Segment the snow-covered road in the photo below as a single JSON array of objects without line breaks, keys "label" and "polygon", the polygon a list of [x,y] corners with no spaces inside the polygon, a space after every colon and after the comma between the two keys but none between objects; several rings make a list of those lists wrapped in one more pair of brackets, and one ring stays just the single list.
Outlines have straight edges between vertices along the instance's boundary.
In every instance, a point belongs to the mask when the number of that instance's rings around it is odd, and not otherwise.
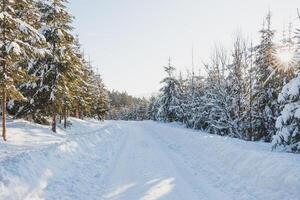
[{"label": "snow-covered road", "polygon": [[171,156],[165,151],[163,146],[153,137],[152,130],[147,129],[139,123],[132,123],[122,123],[119,125],[124,132],[128,135],[124,146],[121,151],[111,172],[111,176],[108,178],[105,192],[102,198],[112,200],[120,199],[137,200],[154,200],[159,199],[182,200],[184,199],[195,200],[199,199],[192,189],[192,185],[186,180],[186,169],[179,163],[175,163]]},{"label": "snow-covered road", "polygon": [[[51,137],[45,133],[40,136],[35,136],[38,128],[27,125],[27,138],[34,132],[34,138],[39,137],[38,141],[27,144],[26,149],[32,149],[19,153],[22,146],[25,142],[11,142],[7,145],[0,142],[0,150],[8,155],[0,157],[0,199],[11,200],[37,200],[41,199],[70,200],[190,200],[216,200],[220,199],[237,200],[261,200],[265,199],[276,200],[298,200],[300,195],[300,159],[299,155],[270,151],[270,145],[263,143],[252,143],[230,138],[216,136],[187,129],[176,124],[163,124],[150,121],[138,122],[110,121],[99,124],[94,121],[73,121],[74,125],[69,134]],[[19,138],[25,133],[19,133],[11,137]],[[35,146],[41,142],[44,144]],[[14,152],[14,148],[19,150]]]}]

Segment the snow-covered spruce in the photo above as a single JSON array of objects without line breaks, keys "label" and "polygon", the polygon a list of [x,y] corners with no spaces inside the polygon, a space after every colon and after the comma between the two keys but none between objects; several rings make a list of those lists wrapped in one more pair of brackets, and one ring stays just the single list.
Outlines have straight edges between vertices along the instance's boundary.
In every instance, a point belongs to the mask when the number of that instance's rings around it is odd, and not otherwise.
[{"label": "snow-covered spruce", "polygon": [[[282,146],[289,151],[294,152],[300,152],[300,73],[298,73],[297,76],[284,86],[278,98],[278,102],[282,104],[283,109],[280,116],[277,119],[276,124],[277,132],[272,141],[273,148],[279,147],[277,146]],[[298,28],[295,37],[297,39],[296,46],[296,50],[295,61],[296,65],[300,66],[300,31]]]},{"label": "snow-covered spruce", "polygon": [[171,122],[176,121],[180,121],[180,117],[182,116],[183,110],[181,106],[181,101],[180,99],[182,91],[179,84],[178,80],[174,77],[174,73],[175,69],[171,64],[171,60],[169,58],[169,63],[167,67],[165,67],[165,72],[166,72],[168,76],[162,80],[163,87],[160,90],[161,94],[158,101],[159,101],[159,106],[157,116],[158,119],[162,121]]},{"label": "snow-covered spruce", "polygon": [[254,113],[252,122],[253,126],[253,131],[252,136],[254,140],[262,140],[269,142],[275,133],[275,126],[276,118],[278,115],[279,110],[279,106],[277,102],[277,96],[282,86],[283,80],[282,82],[283,77],[278,75],[280,74],[276,70],[276,61],[275,54],[276,50],[274,41],[273,40],[275,32],[271,27],[271,13],[269,12],[266,17],[266,23],[260,32],[261,34],[261,41],[259,45],[255,47],[255,57],[254,66],[255,74],[254,72],[255,80],[253,90],[253,107]]},{"label": "snow-covered spruce", "polygon": [[[15,72],[19,76],[26,77],[26,80],[19,80],[14,83],[14,87],[27,101],[20,101],[16,99],[9,98],[8,113],[16,118],[29,118],[36,122],[44,124],[48,123],[48,119],[52,114],[53,122],[56,122],[56,117],[64,118],[65,126],[67,126],[67,116],[70,114],[79,118],[84,116],[94,117],[102,120],[106,114],[108,109],[108,100],[107,93],[100,75],[95,73],[90,63],[85,60],[78,36],[74,36],[71,24],[73,17],[67,10],[67,0],[38,0],[28,6],[19,6],[24,9],[18,12],[19,18],[27,22],[32,27],[29,29],[40,35],[44,40],[44,44],[42,49],[37,49],[41,52],[44,52],[43,56],[32,56],[20,55],[22,62],[16,63],[16,68],[21,69],[21,72]],[[14,42],[8,49],[12,51],[19,50]],[[26,26],[22,25],[21,29],[27,32]],[[35,44],[35,40],[33,39],[29,42]]]},{"label": "snow-covered spruce", "polygon": [[276,134],[273,138],[272,143],[274,148],[281,145],[285,147],[288,151],[295,152],[300,152],[300,94],[300,74],[298,74],[296,78],[292,79],[289,83],[284,86],[277,100],[283,105],[283,109],[281,113],[276,122],[276,128],[278,129]]},{"label": "snow-covered spruce", "polygon": [[35,2],[34,0],[25,0],[21,1],[11,0],[2,0],[0,4],[0,22],[1,26],[0,43],[0,51],[1,63],[0,76],[1,98],[3,107],[2,110],[3,119],[2,124],[2,131],[3,139],[6,140],[6,106],[8,100],[26,100],[22,94],[16,87],[16,85],[26,81],[28,78],[27,72],[20,67],[20,64],[27,65],[30,58],[39,57],[45,52],[41,49],[45,44],[45,38],[33,27],[28,19],[31,19],[31,22],[38,20],[40,14],[30,15],[36,11]]}]

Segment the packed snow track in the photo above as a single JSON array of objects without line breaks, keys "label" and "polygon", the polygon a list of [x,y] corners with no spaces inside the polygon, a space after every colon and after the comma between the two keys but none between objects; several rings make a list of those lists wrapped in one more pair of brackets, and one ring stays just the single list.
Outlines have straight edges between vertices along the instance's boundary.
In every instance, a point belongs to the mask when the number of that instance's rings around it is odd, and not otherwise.
[{"label": "packed snow track", "polygon": [[[300,195],[300,160],[299,155],[270,151],[270,144],[247,142],[235,139],[215,136],[200,132],[187,129],[177,124],[163,124],[150,121],[137,122],[110,121],[101,123],[94,121],[82,121],[73,119],[73,124],[77,124],[68,133],[52,135],[46,131],[42,134],[36,135],[39,129],[43,128],[28,123],[26,129],[22,129],[22,124],[17,128],[27,131],[27,133],[16,132],[12,137],[18,142],[10,141],[6,144],[0,142],[0,200],[38,200],[42,199],[55,200],[174,200],[217,200],[221,199],[230,200],[262,200],[266,199],[275,200],[298,200]],[[23,133],[31,143],[15,138],[21,138]],[[35,138],[39,138],[38,142],[31,141]],[[12,124],[11,130],[17,130]],[[31,133],[35,136],[30,138]]]}]

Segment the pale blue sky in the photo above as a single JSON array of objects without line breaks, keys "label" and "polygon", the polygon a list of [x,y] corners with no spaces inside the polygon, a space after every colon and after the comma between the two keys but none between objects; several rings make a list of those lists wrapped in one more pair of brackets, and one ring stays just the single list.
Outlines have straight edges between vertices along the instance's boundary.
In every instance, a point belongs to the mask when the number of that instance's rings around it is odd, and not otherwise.
[{"label": "pale blue sky", "polygon": [[133,95],[147,95],[158,90],[160,80],[164,77],[163,68],[170,55],[174,66],[183,71],[191,67],[191,50],[193,45],[195,50],[195,65],[200,67],[203,60],[208,60],[211,48],[217,43],[221,43],[226,47],[230,47],[234,34],[241,31],[246,37],[251,38],[255,41],[259,37],[258,32],[261,27],[262,20],[267,11],[271,9],[273,16],[273,27],[281,34],[283,23],[288,24],[289,20],[296,18],[296,8],[300,6],[300,0],[172,0],[72,0],[70,4],[70,10],[76,18],[74,24],[76,31],[79,35],[85,51],[90,56],[94,66],[98,67],[108,88],[127,92]]}]

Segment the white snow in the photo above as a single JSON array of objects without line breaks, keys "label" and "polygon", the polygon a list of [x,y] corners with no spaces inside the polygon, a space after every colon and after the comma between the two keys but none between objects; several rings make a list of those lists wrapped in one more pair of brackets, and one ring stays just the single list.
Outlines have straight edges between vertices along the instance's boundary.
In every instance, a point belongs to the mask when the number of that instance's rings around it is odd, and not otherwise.
[{"label": "white snow", "polygon": [[292,79],[289,83],[284,86],[281,93],[280,93],[278,98],[278,102],[283,102],[288,99],[289,95],[290,96],[293,98],[298,96],[299,95],[300,85],[300,74],[298,74],[296,78]]},{"label": "white snow", "polygon": [[8,143],[0,142],[0,199],[11,200],[38,200],[42,199],[87,200],[200,200],[210,199],[247,200],[263,200],[267,199],[278,200],[284,199],[293,200],[299,199],[300,193],[300,155],[280,152],[271,152],[271,144],[247,142],[235,139],[217,136],[187,129],[177,124],[163,124],[150,121],[138,122],[109,121],[103,122],[92,120],[85,120],[71,119],[73,126],[66,131],[59,129],[58,134],[52,134],[49,127],[37,125],[21,120],[8,123]]},{"label": "white snow", "polygon": [[10,53],[11,51],[18,55],[20,55],[22,52],[20,46],[15,42],[11,42],[6,48],[7,53]]}]

